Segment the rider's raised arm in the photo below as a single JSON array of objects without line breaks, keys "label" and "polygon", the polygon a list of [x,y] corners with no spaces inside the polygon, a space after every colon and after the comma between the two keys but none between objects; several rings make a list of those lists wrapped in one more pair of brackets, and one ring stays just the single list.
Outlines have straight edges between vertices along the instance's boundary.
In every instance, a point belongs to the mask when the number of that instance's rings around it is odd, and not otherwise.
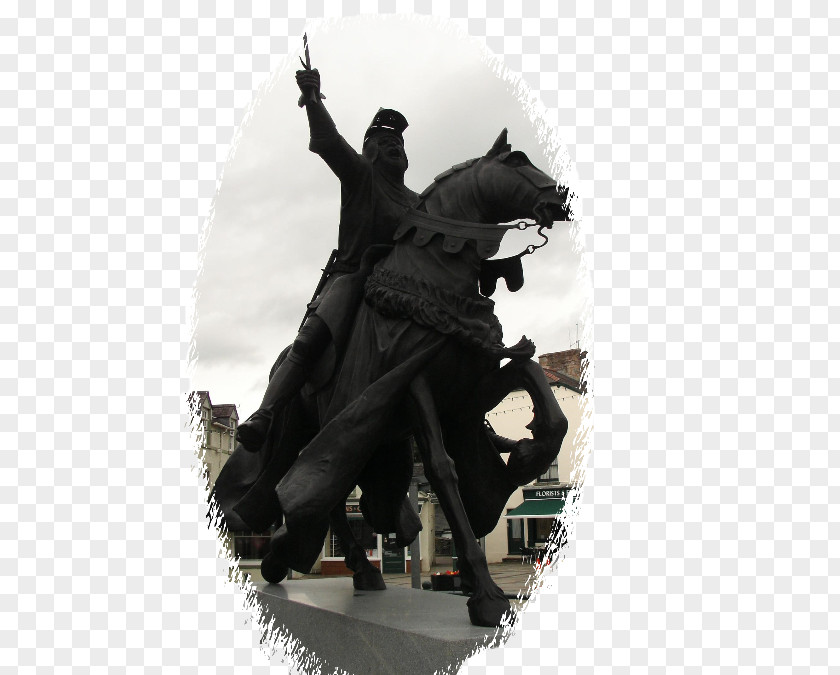
[{"label": "rider's raised arm", "polygon": [[309,149],[322,157],[330,168],[342,182],[351,181],[364,170],[365,163],[361,155],[354,150],[339,133],[334,122],[322,101],[320,94],[320,77],[317,69],[296,71],[296,80],[303,95],[310,129],[310,138]]}]

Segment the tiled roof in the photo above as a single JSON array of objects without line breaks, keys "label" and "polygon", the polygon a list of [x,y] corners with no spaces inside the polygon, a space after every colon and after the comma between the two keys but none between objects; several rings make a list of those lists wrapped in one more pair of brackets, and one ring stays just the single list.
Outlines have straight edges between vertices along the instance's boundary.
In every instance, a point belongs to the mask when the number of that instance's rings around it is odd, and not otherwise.
[{"label": "tiled roof", "polygon": [[236,408],[235,404],[220,404],[214,405],[212,407],[213,416],[221,418],[228,418],[232,416],[236,412]]},{"label": "tiled roof", "polygon": [[204,402],[207,401],[211,403],[210,400],[209,392],[205,390],[197,390],[193,391],[191,396],[197,397],[199,405],[203,405]]},{"label": "tiled roof", "polygon": [[573,378],[558,370],[546,368],[543,368],[545,374],[550,384],[556,384],[580,393],[582,392],[580,383]]}]

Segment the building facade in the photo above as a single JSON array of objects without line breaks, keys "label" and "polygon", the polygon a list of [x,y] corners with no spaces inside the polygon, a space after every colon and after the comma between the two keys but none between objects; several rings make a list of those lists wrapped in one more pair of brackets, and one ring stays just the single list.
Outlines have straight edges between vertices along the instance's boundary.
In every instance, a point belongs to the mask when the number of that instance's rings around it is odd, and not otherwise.
[{"label": "building facade", "polygon": [[[199,416],[200,452],[204,462],[207,480],[210,487],[214,485],[222,468],[232,453],[236,443],[235,438],[239,420],[238,410],[234,404],[213,404],[208,391],[193,391],[190,399],[197,408]],[[261,559],[267,551],[271,532],[228,532],[225,541],[234,555],[240,558],[243,568],[258,567]]]},{"label": "building facade", "polygon": [[235,436],[239,418],[235,404],[227,404],[213,405],[208,391],[197,391],[192,393],[196,400],[200,416],[200,427],[201,451],[206,465],[209,484],[214,485],[222,467],[232,452],[235,445]]}]

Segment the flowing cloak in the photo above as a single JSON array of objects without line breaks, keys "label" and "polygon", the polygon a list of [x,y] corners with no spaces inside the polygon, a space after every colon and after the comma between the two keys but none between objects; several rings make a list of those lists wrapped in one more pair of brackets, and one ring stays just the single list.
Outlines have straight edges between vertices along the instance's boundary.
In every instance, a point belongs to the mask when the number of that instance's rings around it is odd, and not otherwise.
[{"label": "flowing cloak", "polygon": [[[492,301],[477,294],[476,279],[482,258],[495,254],[504,231],[454,231],[445,223],[411,212],[397,230],[398,241],[387,256],[376,263],[364,286],[364,293],[340,369],[318,397],[324,423],[320,430],[305,426],[300,399],[295,399],[279,418],[258,456],[237,448],[226,466],[237,466],[238,482],[220,475],[215,493],[229,529],[265,530],[282,516],[295,544],[286,554],[289,566],[307,572],[315,562],[326,532],[329,511],[343,500],[356,483],[363,488],[361,508],[367,521],[380,533],[395,532],[395,517],[409,485],[411,457],[404,455],[404,446],[383,442],[409,430],[395,426],[395,421],[405,422],[407,411],[404,406],[409,386],[418,373],[432,373],[445,445],[460,478],[458,490],[476,536],[483,536],[494,528],[507,500],[517,486],[508,478],[505,464],[486,432],[483,409],[471,405],[483,376],[496,370],[501,358],[530,358],[531,354],[505,348]],[[250,460],[248,472],[238,465]]]},{"label": "flowing cloak", "polygon": [[[340,345],[345,343],[363,292],[364,280],[369,270],[360,265],[365,252],[380,245],[391,245],[397,223],[402,213],[417,202],[418,194],[376,170],[369,160],[354,150],[338,132],[329,116],[325,113],[314,121],[310,120],[310,150],[318,154],[341,181],[341,206],[338,233],[338,254],[331,274],[323,290],[310,307],[329,327],[333,340],[319,361],[310,379],[318,390],[327,384],[339,359]],[[213,494],[228,529],[232,531],[265,531],[278,519],[280,512],[273,490],[298,453],[318,430],[308,424],[298,399],[279,412],[268,438],[258,453],[250,453],[238,444],[217,478]],[[288,352],[288,347],[278,358],[271,371],[271,376]]]}]

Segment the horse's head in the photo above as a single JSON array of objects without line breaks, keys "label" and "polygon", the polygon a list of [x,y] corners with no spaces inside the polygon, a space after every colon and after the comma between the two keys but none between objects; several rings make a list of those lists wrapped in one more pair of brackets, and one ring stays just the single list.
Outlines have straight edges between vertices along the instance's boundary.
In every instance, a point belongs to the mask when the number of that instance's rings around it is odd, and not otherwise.
[{"label": "horse's head", "polygon": [[535,218],[539,224],[550,226],[552,222],[570,220],[570,207],[568,201],[568,188],[557,188],[557,183],[553,178],[533,165],[525,153],[520,151],[513,151],[507,141],[507,129],[503,129],[490,150],[476,162],[474,168],[476,176],[476,188],[484,204],[485,213],[489,220],[504,222],[520,218]]},{"label": "horse's head", "polygon": [[557,188],[554,179],[534,166],[524,152],[512,150],[507,141],[507,129],[504,129],[491,148],[484,156],[457,165],[437,176],[434,183],[422,193],[422,209],[434,215],[482,223],[503,223],[518,219],[535,218],[540,225],[550,226],[553,221],[569,220],[571,212],[568,201],[568,188]]}]

